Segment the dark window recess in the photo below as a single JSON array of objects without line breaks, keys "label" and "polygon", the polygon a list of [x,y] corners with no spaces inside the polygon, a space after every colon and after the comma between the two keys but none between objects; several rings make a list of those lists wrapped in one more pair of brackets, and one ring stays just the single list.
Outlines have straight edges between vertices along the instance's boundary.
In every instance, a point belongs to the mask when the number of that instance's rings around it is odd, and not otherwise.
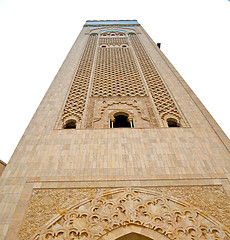
[{"label": "dark window recess", "polygon": [[115,122],[113,124],[113,128],[131,128],[131,125],[129,121],[128,122],[128,117],[123,115],[118,115],[116,116],[115,117]]},{"label": "dark window recess", "polygon": [[179,127],[179,123],[178,125],[177,120],[173,119],[169,119],[167,120],[168,126],[169,127]]},{"label": "dark window recess", "polygon": [[67,122],[65,126],[64,125],[64,129],[76,129],[76,121],[74,120],[70,120],[72,121]]}]

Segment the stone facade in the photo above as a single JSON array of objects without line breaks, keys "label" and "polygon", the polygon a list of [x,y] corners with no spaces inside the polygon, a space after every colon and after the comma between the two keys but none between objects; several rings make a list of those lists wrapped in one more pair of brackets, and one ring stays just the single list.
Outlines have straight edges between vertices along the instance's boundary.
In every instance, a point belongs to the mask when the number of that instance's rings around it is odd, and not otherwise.
[{"label": "stone facade", "polygon": [[[70,239],[131,240],[168,239],[230,239],[230,144],[229,140],[182,78],[136,20],[131,21],[87,21],[30,123],[1,177],[0,194],[0,240],[24,239],[37,240],[46,239],[65,240]],[[125,119],[125,123],[119,119]]]},{"label": "stone facade", "polygon": [[4,162],[0,160],[0,177],[3,172],[6,166],[6,162],[5,164]]}]

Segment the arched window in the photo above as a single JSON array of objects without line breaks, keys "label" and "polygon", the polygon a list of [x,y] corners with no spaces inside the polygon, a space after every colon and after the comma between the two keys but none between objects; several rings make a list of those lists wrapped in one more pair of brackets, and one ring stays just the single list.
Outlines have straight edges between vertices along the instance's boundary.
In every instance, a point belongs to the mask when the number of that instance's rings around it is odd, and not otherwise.
[{"label": "arched window", "polygon": [[135,33],[131,32],[127,35],[137,35]]},{"label": "arched window", "polygon": [[72,120],[68,120],[64,126],[64,129],[76,129],[76,120],[70,119]]},{"label": "arched window", "polygon": [[128,116],[122,115],[118,115],[116,116],[115,117],[115,122],[113,124],[113,128],[131,128],[131,125],[129,121],[128,120]]},{"label": "arched window", "polygon": [[180,125],[176,119],[172,118],[168,118],[167,121],[168,127],[180,127]]},{"label": "arched window", "polygon": [[124,112],[118,112],[113,115],[113,117],[110,122],[110,128],[133,128],[133,120],[129,118],[129,114],[128,114]]}]

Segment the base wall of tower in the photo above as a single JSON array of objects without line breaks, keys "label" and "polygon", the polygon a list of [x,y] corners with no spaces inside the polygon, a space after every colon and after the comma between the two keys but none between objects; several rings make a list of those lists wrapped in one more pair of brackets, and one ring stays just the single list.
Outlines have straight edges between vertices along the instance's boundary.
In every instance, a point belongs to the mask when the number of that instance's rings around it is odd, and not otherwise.
[{"label": "base wall of tower", "polygon": [[[86,196],[78,197],[77,192],[82,191],[88,193],[103,189],[103,191],[110,191],[116,188],[139,188],[150,189],[174,198],[191,206],[191,209],[197,208],[203,214],[214,218],[219,222],[227,227],[229,207],[230,187],[227,172],[228,166],[228,152],[214,132],[200,129],[186,128],[136,129],[90,129],[78,130],[74,129],[58,130],[54,129],[51,133],[41,137],[31,134],[24,135],[10,162],[4,172],[2,178],[6,185],[2,190],[3,204],[2,212],[5,212],[5,219],[12,219],[6,232],[7,240],[17,237],[21,240],[26,233],[28,236],[43,227],[44,222],[51,220],[58,214],[65,214],[64,210],[70,206],[72,202],[82,202]],[[55,209],[50,207],[55,201],[59,203]],[[41,214],[33,214],[35,208],[40,210]],[[53,200],[52,195],[59,198]]]}]

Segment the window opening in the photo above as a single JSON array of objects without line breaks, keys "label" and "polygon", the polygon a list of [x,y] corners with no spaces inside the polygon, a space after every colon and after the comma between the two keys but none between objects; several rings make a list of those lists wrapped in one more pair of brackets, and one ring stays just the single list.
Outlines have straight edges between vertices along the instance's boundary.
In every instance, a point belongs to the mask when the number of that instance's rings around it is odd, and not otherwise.
[{"label": "window opening", "polygon": [[64,129],[76,129],[76,121],[75,120],[71,120],[69,121],[65,124]]},{"label": "window opening", "polygon": [[170,118],[171,119],[167,119],[168,127],[179,127],[180,126],[177,121],[178,120],[174,119]]},{"label": "window opening", "polygon": [[115,121],[113,123],[113,128],[131,128],[131,124],[128,120],[128,116],[122,115],[119,115],[115,116]]}]

